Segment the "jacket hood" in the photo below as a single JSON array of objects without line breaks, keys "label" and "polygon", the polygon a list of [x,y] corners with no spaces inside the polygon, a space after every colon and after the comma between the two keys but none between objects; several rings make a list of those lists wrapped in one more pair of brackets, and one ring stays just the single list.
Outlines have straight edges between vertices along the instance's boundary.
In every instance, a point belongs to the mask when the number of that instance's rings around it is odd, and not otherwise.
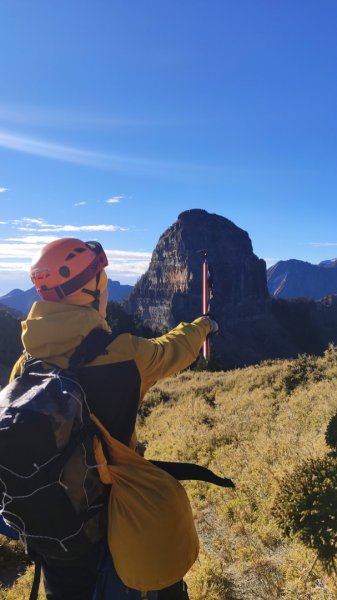
[{"label": "jacket hood", "polygon": [[69,358],[74,350],[93,329],[100,328],[110,332],[110,328],[107,323],[94,308],[87,306],[68,305],[55,302],[43,301],[34,303],[25,321],[22,322],[22,341],[25,351],[33,357],[40,358],[54,362],[63,368],[67,367]]}]

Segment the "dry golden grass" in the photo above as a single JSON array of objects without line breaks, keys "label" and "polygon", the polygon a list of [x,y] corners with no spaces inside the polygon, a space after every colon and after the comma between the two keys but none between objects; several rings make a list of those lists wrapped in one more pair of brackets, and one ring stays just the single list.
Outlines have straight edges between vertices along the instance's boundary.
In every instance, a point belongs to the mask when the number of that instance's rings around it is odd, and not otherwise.
[{"label": "dry golden grass", "polygon": [[[337,599],[337,585],[334,578],[328,577],[319,562],[313,566],[315,555],[298,543],[283,539],[271,515],[271,507],[283,477],[304,459],[322,456],[327,450],[324,438],[325,429],[330,418],[337,410],[337,351],[331,348],[322,359],[306,359],[295,361],[269,361],[261,365],[224,373],[195,373],[188,371],[158,385],[149,393],[146,402],[155,404],[162,392],[166,403],[157,405],[138,428],[139,437],[148,441],[147,457],[200,462],[220,474],[231,477],[236,482],[236,491],[225,490],[201,483],[186,483],[192,501],[202,545],[200,559],[187,577],[192,600],[258,600],[283,598],[289,600]],[[297,381],[297,386],[288,394],[289,376]]]},{"label": "dry golden grass", "polygon": [[[327,451],[324,435],[328,421],[337,410],[337,350],[331,347],[322,358],[291,361],[269,361],[260,365],[232,371],[215,373],[186,371],[155,386],[147,396],[137,429],[139,439],[148,441],[147,458],[198,462],[235,481],[236,491],[226,490],[198,482],[185,483],[191,500],[201,541],[201,555],[187,577],[191,600],[333,600],[337,598],[337,581],[326,574],[312,552],[297,542],[284,539],[271,515],[271,508],[283,477],[304,459],[323,456]],[[23,600],[29,597],[29,580],[33,573],[29,571],[1,596],[0,600]]]}]

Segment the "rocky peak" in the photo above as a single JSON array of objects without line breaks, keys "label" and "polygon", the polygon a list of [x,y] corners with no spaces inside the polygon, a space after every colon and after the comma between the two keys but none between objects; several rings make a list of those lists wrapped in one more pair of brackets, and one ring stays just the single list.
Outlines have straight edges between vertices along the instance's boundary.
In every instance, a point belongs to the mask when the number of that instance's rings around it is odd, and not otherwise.
[{"label": "rocky peak", "polygon": [[154,251],[149,268],[136,285],[130,296],[128,306],[130,312],[137,312],[145,322],[158,329],[169,328],[183,320],[189,321],[201,314],[202,264],[201,250],[206,248],[213,282],[213,293],[212,310],[219,315],[226,308],[242,304],[251,305],[266,300],[268,296],[265,263],[254,255],[250,238],[246,232],[224,217],[199,209],[193,209],[181,213],[174,224],[166,230],[160,238]]},{"label": "rocky peak", "polygon": [[295,357],[301,353],[322,353],[329,342],[337,342],[337,305],[333,298],[330,303],[318,303],[311,301],[292,302],[271,299],[268,294],[265,262],[254,255],[249,235],[226,218],[203,210],[195,209],[181,213],[174,224],[163,233],[153,253],[149,268],[136,285],[128,300],[128,311],[137,314],[153,329],[161,331],[172,328],[181,321],[190,321],[201,314],[202,266],[203,260],[199,251],[207,248],[209,265],[213,276],[213,298],[211,302],[211,310],[220,325],[220,333],[211,340],[213,365],[227,369],[257,363],[265,359]]}]

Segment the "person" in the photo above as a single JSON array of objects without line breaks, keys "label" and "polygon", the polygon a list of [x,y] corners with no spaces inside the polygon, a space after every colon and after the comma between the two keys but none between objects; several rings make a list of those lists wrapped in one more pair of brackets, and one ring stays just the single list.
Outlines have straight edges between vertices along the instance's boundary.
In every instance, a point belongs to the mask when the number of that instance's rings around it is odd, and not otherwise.
[{"label": "person", "polygon": [[[22,339],[24,352],[13,368],[11,380],[22,373],[25,358],[29,355],[44,360],[61,368],[68,368],[70,358],[83,339],[95,328],[111,331],[106,320],[108,298],[106,269],[108,260],[102,246],[96,241],[84,242],[75,238],[62,238],[47,244],[32,261],[31,278],[42,300],[34,303],[26,319],[22,324]],[[118,335],[107,347],[105,353],[96,358],[93,363],[80,369],[80,379],[90,408],[112,437],[134,450],[138,449],[135,428],[137,410],[146,393],[155,382],[183,370],[196,360],[205,338],[219,329],[217,323],[209,316],[202,316],[190,323],[181,323],[167,334],[151,339],[147,339],[126,333]],[[42,557],[42,569],[47,600],[91,600],[95,591],[104,536],[84,556],[72,561],[57,561]],[[182,581],[177,581],[174,585],[158,592],[158,600],[168,600],[188,598]]]}]

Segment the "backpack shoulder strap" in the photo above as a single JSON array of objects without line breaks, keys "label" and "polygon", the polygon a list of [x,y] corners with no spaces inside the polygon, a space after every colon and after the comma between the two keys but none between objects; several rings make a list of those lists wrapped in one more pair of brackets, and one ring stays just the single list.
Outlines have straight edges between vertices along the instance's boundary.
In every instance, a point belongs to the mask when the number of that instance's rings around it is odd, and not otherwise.
[{"label": "backpack shoulder strap", "polygon": [[89,333],[82,341],[80,345],[75,350],[70,360],[69,365],[69,370],[75,370],[83,365],[92,361],[101,354],[103,354],[106,348],[118,335],[110,333],[100,328],[96,328]]},{"label": "backpack shoulder strap", "polygon": [[38,595],[40,583],[41,575],[41,559],[40,557],[36,557],[32,560],[34,560],[34,576],[31,590],[29,598],[29,600],[38,600]]},{"label": "backpack shoulder strap", "polygon": [[218,486],[223,487],[235,488],[235,485],[231,479],[217,476],[216,474],[207,468],[193,463],[185,463],[166,461],[149,460],[151,463],[167,472],[178,480],[197,480],[212,483]]}]

